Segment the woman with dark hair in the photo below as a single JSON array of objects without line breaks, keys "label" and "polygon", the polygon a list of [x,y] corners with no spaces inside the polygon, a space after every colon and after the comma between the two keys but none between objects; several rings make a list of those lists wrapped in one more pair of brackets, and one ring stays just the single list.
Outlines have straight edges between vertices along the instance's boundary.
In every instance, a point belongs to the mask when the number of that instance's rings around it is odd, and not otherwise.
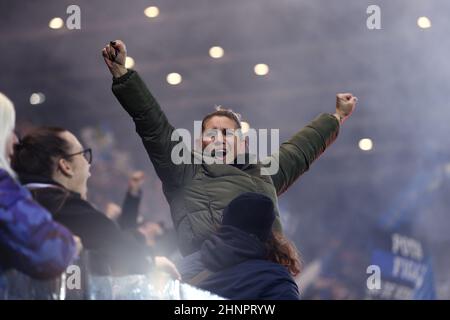
[{"label": "woman with dark hair", "polygon": [[[84,248],[90,251],[90,266],[93,273],[103,275],[110,275],[145,274],[151,271],[152,262],[144,247],[137,242],[130,234],[121,231],[117,225],[87,201],[87,181],[90,176],[90,164],[92,160],[92,149],[84,148],[76,137],[70,132],[62,128],[50,127],[44,127],[34,130],[27,135],[16,145],[12,164],[20,179],[30,190],[36,200],[53,214],[54,219],[66,226],[75,234],[81,238]],[[154,261],[157,267],[161,267],[176,277],[180,277],[174,265],[164,257],[156,257]]]},{"label": "woman with dark hair", "polygon": [[0,93],[0,298],[2,298],[3,285],[2,276],[3,271],[12,268],[20,271],[34,278],[43,279],[50,279],[58,276],[63,273],[75,257],[77,248],[72,234],[63,226],[53,221],[49,212],[33,201],[29,192],[18,183],[16,176],[10,165],[10,159],[13,155],[13,145],[18,141],[14,132],[15,124],[15,112],[13,104],[7,97]]},{"label": "woman with dark hair", "polygon": [[299,255],[294,245],[281,234],[271,231],[275,216],[273,201],[264,195],[256,193],[244,193],[230,202],[223,212],[223,221],[217,232],[203,243],[200,250],[184,258],[178,266],[183,278],[190,284],[212,292],[227,299],[288,300],[299,300],[298,288],[292,276],[299,274],[301,267]]}]

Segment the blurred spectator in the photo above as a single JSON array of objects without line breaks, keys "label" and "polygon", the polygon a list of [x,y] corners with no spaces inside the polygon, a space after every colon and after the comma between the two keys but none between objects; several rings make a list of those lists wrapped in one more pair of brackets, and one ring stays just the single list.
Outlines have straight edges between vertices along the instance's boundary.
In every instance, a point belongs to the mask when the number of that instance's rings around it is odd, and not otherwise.
[{"label": "blurred spectator", "polygon": [[14,268],[32,277],[43,279],[53,278],[61,274],[72,261],[76,254],[76,245],[72,235],[66,228],[51,220],[50,213],[33,201],[29,192],[16,181],[16,175],[10,165],[10,160],[13,155],[13,147],[17,140],[14,130],[15,126],[15,112],[13,104],[7,97],[0,93],[0,151],[0,200],[0,297],[3,289],[2,272],[10,268]]},{"label": "blurred spectator", "polygon": [[320,272],[317,273],[316,278],[312,280],[309,286],[304,289],[304,294],[302,295],[304,299],[325,300],[335,300],[364,299],[367,278],[366,269],[369,264],[367,250],[364,246],[364,243],[356,243],[352,242],[352,238],[348,236],[349,240],[343,239],[332,238],[326,244],[328,250],[320,257]]},{"label": "blurred spectator", "polygon": [[141,171],[134,171],[130,176],[128,184],[128,187],[124,201],[121,208],[118,204],[112,202],[108,202],[105,209],[105,213],[107,217],[111,220],[116,222],[120,225],[122,229],[137,229],[136,221],[138,220],[139,210],[139,206],[141,202],[142,194],[142,185],[144,181],[144,173]]},{"label": "blurred spectator", "polygon": [[156,224],[158,224],[162,230],[162,234],[156,236],[155,242],[154,253],[158,255],[163,255],[168,256],[176,260],[182,257],[178,247],[177,234],[174,228],[168,228],[164,222],[161,221]]},{"label": "blurred spectator", "polygon": [[127,191],[122,207],[121,212],[118,217],[117,220],[122,229],[137,229],[137,223],[139,212],[139,206],[141,201],[142,193],[142,186],[144,182],[145,176],[142,171],[135,171],[129,176],[128,183],[128,187]]},{"label": "blurred spectator", "polygon": [[128,187],[124,202],[121,209],[116,205],[110,204],[109,208],[111,217],[117,216],[115,219],[123,230],[133,233],[139,242],[146,245],[151,254],[156,255],[171,256],[178,248],[175,231],[167,228],[162,221],[157,223],[152,220],[139,215],[139,207],[143,194],[142,189],[145,179],[145,174],[141,171],[135,171],[129,176]]},{"label": "blurred spectator", "polygon": [[[80,237],[85,247],[92,255],[92,272],[102,274],[145,274],[151,270],[151,262],[145,248],[129,235],[121,231],[116,224],[95,208],[87,200],[87,181],[90,175],[90,165],[92,158],[91,149],[85,149],[73,134],[63,128],[39,128],[27,135],[16,148],[13,160],[13,165],[22,180],[32,192],[36,200],[49,209],[57,220],[71,229],[73,233]],[[154,261],[170,271],[174,276],[179,277],[177,271],[160,258]]]},{"label": "blurred spectator", "polygon": [[145,238],[145,241],[146,245],[153,248],[156,244],[156,239],[164,234],[164,231],[160,224],[152,222],[152,221],[148,220],[144,221],[139,224],[137,229],[140,234]]}]

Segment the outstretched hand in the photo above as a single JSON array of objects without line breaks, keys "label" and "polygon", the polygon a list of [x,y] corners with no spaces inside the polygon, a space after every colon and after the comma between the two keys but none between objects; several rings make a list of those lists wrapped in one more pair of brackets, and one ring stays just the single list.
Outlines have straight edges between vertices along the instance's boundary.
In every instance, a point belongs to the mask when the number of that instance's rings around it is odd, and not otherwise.
[{"label": "outstretched hand", "polygon": [[125,64],[127,53],[125,44],[120,40],[110,41],[110,43],[104,47],[102,51],[102,55],[107,66],[112,75],[116,78],[120,77],[127,73],[127,68],[126,70]]},{"label": "outstretched hand", "polygon": [[339,120],[341,124],[351,115],[355,108],[358,100],[353,94],[349,93],[339,93],[336,97],[336,111],[335,115],[338,120]]}]

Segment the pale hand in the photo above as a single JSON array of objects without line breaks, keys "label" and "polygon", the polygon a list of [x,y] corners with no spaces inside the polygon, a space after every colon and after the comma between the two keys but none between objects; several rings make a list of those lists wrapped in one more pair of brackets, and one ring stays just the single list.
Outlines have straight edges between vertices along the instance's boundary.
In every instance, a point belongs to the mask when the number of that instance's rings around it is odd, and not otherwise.
[{"label": "pale hand", "polygon": [[125,64],[127,53],[125,44],[120,40],[111,41],[111,42],[103,48],[102,53],[105,62],[114,78],[118,78],[126,74],[127,70]]},{"label": "pale hand", "polygon": [[159,256],[155,256],[154,259],[155,267],[158,269],[167,273],[177,280],[181,280],[181,276],[178,271],[175,265],[175,264],[165,257]]},{"label": "pale hand", "polygon": [[336,97],[336,112],[334,115],[339,121],[341,124],[351,115],[355,108],[358,100],[353,94],[349,93],[339,93]]}]

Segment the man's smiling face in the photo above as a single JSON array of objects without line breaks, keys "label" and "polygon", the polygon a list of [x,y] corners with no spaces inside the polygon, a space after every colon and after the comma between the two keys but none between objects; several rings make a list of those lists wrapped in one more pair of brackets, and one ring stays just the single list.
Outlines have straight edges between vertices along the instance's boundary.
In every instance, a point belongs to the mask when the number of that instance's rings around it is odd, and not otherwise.
[{"label": "man's smiling face", "polygon": [[235,121],[225,116],[213,116],[204,123],[204,129],[202,135],[202,149],[204,153],[210,155],[219,161],[217,163],[231,164],[237,156],[238,148],[240,141],[238,137],[237,130],[239,129]]}]

